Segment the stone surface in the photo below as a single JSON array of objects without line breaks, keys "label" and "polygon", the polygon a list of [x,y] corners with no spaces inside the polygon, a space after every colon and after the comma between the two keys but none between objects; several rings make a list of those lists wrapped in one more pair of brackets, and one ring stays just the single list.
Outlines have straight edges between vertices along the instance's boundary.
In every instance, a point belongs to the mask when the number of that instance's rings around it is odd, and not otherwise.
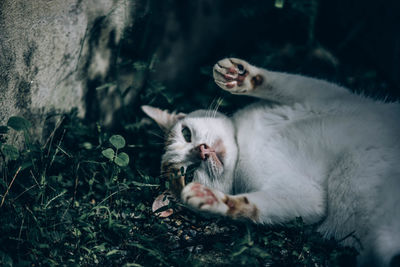
[{"label": "stone surface", "polygon": [[85,117],[88,106],[99,105],[93,102],[95,91],[94,86],[99,86],[105,82],[108,74],[113,63],[114,49],[120,41],[124,31],[132,22],[133,1],[87,0],[83,1],[79,0],[37,0],[33,1],[19,0],[1,0],[0,5],[0,125],[5,124],[10,116],[18,115],[23,116],[32,122],[38,136],[42,136],[42,130],[46,118],[50,115],[69,111],[73,108],[77,108],[80,115]]}]

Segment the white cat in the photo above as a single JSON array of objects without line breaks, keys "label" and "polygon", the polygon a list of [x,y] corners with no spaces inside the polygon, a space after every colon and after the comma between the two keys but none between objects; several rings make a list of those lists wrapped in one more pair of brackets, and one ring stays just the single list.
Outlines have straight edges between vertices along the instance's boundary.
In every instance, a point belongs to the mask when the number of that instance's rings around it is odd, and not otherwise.
[{"label": "white cat", "polygon": [[162,161],[162,172],[168,176],[180,169],[196,164],[193,182],[185,185],[184,176],[172,182],[172,186],[186,204],[199,210],[236,218],[248,218],[258,223],[279,224],[301,216],[305,222],[312,223],[320,221],[319,231],[327,238],[345,239],[342,244],[354,246],[359,250],[358,265],[385,266],[397,264],[400,253],[400,105],[396,103],[384,103],[353,94],[343,87],[324,81],[297,75],[275,72],[255,67],[240,59],[230,58],[219,61],[214,67],[214,80],[221,88],[231,93],[256,97],[264,100],[241,109],[230,118],[216,112],[200,110],[187,115],[172,113],[148,106],[142,106],[143,110],[166,131],[166,146]]}]

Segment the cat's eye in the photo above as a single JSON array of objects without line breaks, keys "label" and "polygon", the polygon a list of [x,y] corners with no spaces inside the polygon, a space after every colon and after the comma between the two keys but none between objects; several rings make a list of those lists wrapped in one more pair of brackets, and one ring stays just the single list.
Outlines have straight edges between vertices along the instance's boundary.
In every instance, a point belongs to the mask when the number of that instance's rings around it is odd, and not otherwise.
[{"label": "cat's eye", "polygon": [[237,65],[238,73],[242,75],[243,74],[246,72],[244,66],[240,64]]},{"label": "cat's eye", "polygon": [[189,128],[185,126],[183,126],[182,129],[182,131],[181,131],[184,138],[186,142],[190,143],[191,141],[191,132]]}]

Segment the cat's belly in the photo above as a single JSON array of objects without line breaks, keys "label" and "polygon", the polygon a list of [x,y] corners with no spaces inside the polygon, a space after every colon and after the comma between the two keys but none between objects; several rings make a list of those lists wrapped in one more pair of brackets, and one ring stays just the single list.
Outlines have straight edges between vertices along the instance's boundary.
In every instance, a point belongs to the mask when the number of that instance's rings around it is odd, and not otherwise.
[{"label": "cat's belly", "polygon": [[[233,119],[236,130],[236,138],[239,152],[235,172],[235,181],[234,186],[237,192],[258,190],[274,184],[293,183],[291,176],[301,177],[306,182],[311,182],[317,186],[324,186],[326,180],[334,170],[335,164],[345,155],[358,158],[358,155],[368,155],[369,160],[357,161],[357,166],[364,169],[382,158],[399,158],[398,151],[395,155],[384,147],[394,150],[399,148],[399,126],[377,112],[371,112],[367,110],[350,110],[339,112],[327,112],[323,114],[316,114],[305,107],[299,106],[277,106],[273,108],[266,103],[262,101],[249,106],[235,113]],[[284,171],[286,175],[278,175]],[[389,166],[381,168],[389,168],[390,164],[385,163]]]},{"label": "cat's belly", "polygon": [[[264,187],[279,184],[284,184],[285,179],[291,179],[291,172],[295,176],[301,172],[301,177],[306,177],[317,184],[319,184],[323,178],[325,170],[329,160],[329,152],[325,149],[322,141],[318,140],[321,136],[310,136],[310,131],[315,132],[319,121],[312,118],[307,110],[301,108],[295,109],[283,106],[272,108],[265,102],[260,102],[249,106],[235,114],[233,118],[236,128],[236,135],[239,151],[238,159],[235,172],[235,192],[253,191],[263,189]],[[304,124],[311,124],[307,127],[298,127],[298,124],[292,123],[301,119]],[[285,175],[279,175],[284,169]]]},{"label": "cat's belly", "polygon": [[271,113],[271,108],[266,104],[260,102],[247,107],[237,112],[233,117],[236,130],[236,137],[239,150],[238,159],[235,172],[234,187],[237,193],[262,189],[268,180],[269,174],[274,169],[271,165],[278,158],[282,158],[281,152],[276,151],[276,145],[282,141],[278,140],[280,130],[284,127],[287,118],[284,112],[280,114]]}]

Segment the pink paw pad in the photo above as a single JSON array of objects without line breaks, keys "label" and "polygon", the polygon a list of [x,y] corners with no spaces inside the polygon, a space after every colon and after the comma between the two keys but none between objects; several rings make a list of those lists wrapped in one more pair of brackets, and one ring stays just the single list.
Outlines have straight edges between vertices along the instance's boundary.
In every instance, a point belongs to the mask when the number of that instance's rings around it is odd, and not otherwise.
[{"label": "pink paw pad", "polygon": [[228,68],[227,72],[228,70],[228,73],[234,74],[237,74],[237,71],[235,67],[232,67]]},{"label": "pink paw pad", "polygon": [[214,193],[210,189],[203,185],[198,183],[196,183],[191,187],[191,191],[193,191],[195,197],[204,198],[203,206],[205,204],[211,205],[217,202],[218,202],[218,200]]}]

